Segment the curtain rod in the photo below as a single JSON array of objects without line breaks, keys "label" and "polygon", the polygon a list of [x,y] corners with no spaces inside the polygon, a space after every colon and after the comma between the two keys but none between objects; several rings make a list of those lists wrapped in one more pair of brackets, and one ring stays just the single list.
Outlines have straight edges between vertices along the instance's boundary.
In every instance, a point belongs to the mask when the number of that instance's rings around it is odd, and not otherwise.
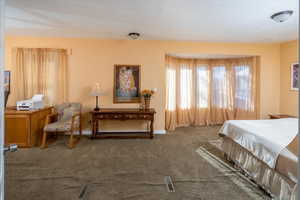
[{"label": "curtain rod", "polygon": [[[190,54],[192,55],[185,54],[181,54],[183,55],[177,54],[167,53],[166,56],[169,56],[174,58],[187,59],[231,59],[248,58],[255,57],[258,55],[233,55],[215,54],[210,54],[212,55],[206,54]],[[199,56],[203,56],[204,57],[199,57]],[[216,57],[219,56],[221,57]]]},{"label": "curtain rod", "polygon": [[53,49],[66,50],[68,55],[72,55],[72,48],[65,48],[51,47],[27,47],[16,46],[12,47],[12,49],[16,49],[20,48],[27,49]]}]

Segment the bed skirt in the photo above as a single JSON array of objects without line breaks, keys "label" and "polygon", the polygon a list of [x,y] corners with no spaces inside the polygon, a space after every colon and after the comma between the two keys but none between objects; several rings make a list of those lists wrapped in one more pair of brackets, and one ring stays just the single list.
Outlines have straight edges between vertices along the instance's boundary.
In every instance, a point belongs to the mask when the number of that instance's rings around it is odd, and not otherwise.
[{"label": "bed skirt", "polygon": [[291,200],[296,199],[296,183],[287,178],[276,171],[255,157],[248,151],[238,144],[233,141],[227,137],[222,137],[222,149],[225,153],[225,157],[230,161],[234,162],[234,164],[244,172],[252,180],[258,185],[271,195],[274,199],[279,200]]}]

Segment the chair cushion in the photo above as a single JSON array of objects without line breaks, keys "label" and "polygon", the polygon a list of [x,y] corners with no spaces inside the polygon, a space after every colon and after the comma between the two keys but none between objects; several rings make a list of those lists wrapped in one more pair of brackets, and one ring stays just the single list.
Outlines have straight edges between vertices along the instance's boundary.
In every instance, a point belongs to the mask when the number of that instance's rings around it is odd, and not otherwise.
[{"label": "chair cushion", "polygon": [[64,109],[62,115],[60,119],[60,121],[67,121],[72,119],[72,116],[78,113],[73,107],[68,107]]},{"label": "chair cushion", "polygon": [[55,106],[55,110],[58,114],[58,121],[63,120],[70,120],[74,114],[82,112],[81,111],[81,104],[79,103],[65,103]]},{"label": "chair cushion", "polygon": [[[71,131],[72,117],[76,114],[80,113],[81,111],[81,104],[79,103],[63,103],[63,104],[55,106],[55,110],[58,114],[58,118],[57,122],[52,123],[47,125],[44,127],[44,131],[51,132],[64,132]],[[75,117],[73,127],[75,128],[79,128],[80,123],[80,119],[79,117]]]},{"label": "chair cushion", "polygon": [[71,130],[71,121],[59,121],[57,122],[56,122],[49,124],[44,127],[44,131],[51,132],[66,132]]}]

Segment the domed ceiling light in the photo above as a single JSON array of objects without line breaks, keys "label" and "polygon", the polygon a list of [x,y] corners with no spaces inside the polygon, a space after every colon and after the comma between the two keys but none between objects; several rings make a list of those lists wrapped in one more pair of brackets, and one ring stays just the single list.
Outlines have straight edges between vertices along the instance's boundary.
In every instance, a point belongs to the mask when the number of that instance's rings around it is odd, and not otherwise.
[{"label": "domed ceiling light", "polygon": [[275,21],[280,23],[286,21],[293,13],[293,11],[291,10],[285,10],[287,11],[282,11],[274,14],[271,16],[271,20],[272,19]]},{"label": "domed ceiling light", "polygon": [[132,39],[134,39],[134,40],[139,38],[140,34],[135,32],[132,32],[127,35]]}]

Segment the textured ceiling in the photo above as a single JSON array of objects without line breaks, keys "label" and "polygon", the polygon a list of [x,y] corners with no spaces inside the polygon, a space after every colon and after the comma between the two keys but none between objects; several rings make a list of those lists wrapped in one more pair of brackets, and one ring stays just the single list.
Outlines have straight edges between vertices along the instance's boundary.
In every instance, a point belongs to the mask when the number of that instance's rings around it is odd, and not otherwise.
[{"label": "textured ceiling", "polygon": [[[297,39],[299,8],[298,4],[299,0],[7,0],[6,20],[7,34],[18,35],[44,36],[65,37],[90,37],[105,38],[126,39],[129,32],[137,32],[141,33],[141,39],[183,40],[225,42],[277,42]],[[269,18],[273,13],[288,9],[294,10],[294,15],[287,21],[283,23],[276,23]]]}]

